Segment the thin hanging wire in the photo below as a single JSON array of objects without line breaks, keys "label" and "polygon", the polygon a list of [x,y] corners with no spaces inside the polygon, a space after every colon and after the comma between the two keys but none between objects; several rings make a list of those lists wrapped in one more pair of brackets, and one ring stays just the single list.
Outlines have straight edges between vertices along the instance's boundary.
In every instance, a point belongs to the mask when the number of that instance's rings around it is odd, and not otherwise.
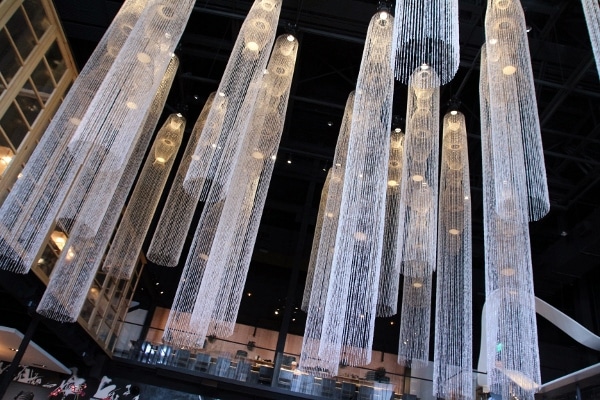
[{"label": "thin hanging wire", "polygon": [[466,127],[464,115],[454,109],[446,114],[443,121],[442,152],[440,180],[437,275],[433,383],[434,396],[447,399],[468,399],[473,397],[472,352],[472,256],[471,201]]},{"label": "thin hanging wire", "polygon": [[[488,381],[491,391],[505,398],[534,399],[541,382],[530,243],[528,224],[528,210],[520,203],[519,192],[513,187],[525,184],[524,179],[514,180],[520,175],[515,169],[521,167],[504,148],[495,148],[494,136],[504,135],[494,124],[493,114],[497,112],[491,99],[491,75],[487,69],[490,64],[485,44],[482,53],[480,84],[480,95],[483,171],[483,184],[486,287],[486,335]],[[498,179],[502,180],[504,191],[498,192]],[[509,170],[507,176],[498,173]]]},{"label": "thin hanging wire", "polygon": [[[216,96],[216,92],[212,92],[209,96],[197,120],[189,139],[183,156],[166,201],[146,255],[149,260],[157,264],[174,268],[178,264],[192,220],[198,204],[198,198],[185,191],[183,187],[183,182],[200,136],[204,128],[207,116],[215,99],[223,103],[219,108],[224,116],[225,98],[220,96]],[[217,123],[221,125],[221,119],[217,119]]]},{"label": "thin hanging wire", "polygon": [[76,223],[71,226],[68,239],[54,268],[47,288],[38,308],[39,314],[64,322],[75,322],[87,297],[95,275],[99,267],[128,195],[139,170],[163,109],[170,89],[172,85],[179,62],[177,58],[173,57],[161,82],[158,92],[155,96],[136,146],[129,160],[106,213],[95,236],[89,237],[86,225]]},{"label": "thin hanging wire", "polygon": [[429,83],[445,84],[452,80],[458,69],[460,61],[459,44],[458,0],[396,0],[396,16],[394,30],[395,75],[399,81],[408,84],[411,75],[421,64],[428,64],[438,73],[439,81]]},{"label": "thin hanging wire", "polygon": [[120,222],[104,262],[103,270],[113,276],[120,279],[129,279],[137,263],[142,246],[170,172],[175,160],[185,129],[186,121],[181,114],[171,114],[167,119],[159,131],[153,148],[146,161]]},{"label": "thin hanging wire", "polygon": [[416,69],[410,79],[407,106],[407,124],[404,145],[404,155],[398,228],[398,249],[397,262],[402,264],[402,271],[404,278],[398,356],[398,364],[417,368],[425,366],[429,358],[429,343],[431,312],[432,275],[436,266],[438,209],[439,127],[439,89],[437,73],[429,66],[424,65]]},{"label": "thin hanging wire", "polygon": [[301,370],[316,376],[332,376],[337,374],[340,361],[336,359],[322,358],[318,355],[322,337],[322,331],[327,294],[330,278],[340,212],[350,132],[355,96],[354,90],[348,96],[338,137],[333,162],[323,217],[322,228],[317,249],[313,279],[306,282],[305,294],[308,298],[307,315],[299,366]]},{"label": "thin hanging wire", "polygon": [[347,360],[349,365],[363,365],[370,363],[380,273],[385,221],[385,201],[390,140],[391,116],[394,82],[391,64],[393,17],[385,11],[375,13],[370,22],[357,83],[340,215],[326,305],[319,356],[331,360]]},{"label": "thin hanging wire", "polygon": [[[503,148],[519,164],[524,164],[524,169],[504,164],[501,159],[494,159],[496,173],[504,178],[495,180],[497,194],[503,192],[504,179],[517,181],[518,177],[511,177],[512,174],[521,174],[526,180],[525,185],[518,184],[514,186],[520,205],[528,210],[530,220],[538,220],[548,213],[550,206],[536,98],[524,13],[519,0],[488,0],[485,22],[488,79],[492,124],[492,129],[503,133],[491,136],[494,148]],[[500,214],[503,205],[497,204]],[[497,198],[502,203],[502,197]]]},{"label": "thin hanging wire", "polygon": [[377,303],[377,317],[388,317],[396,314],[398,300],[400,277],[400,265],[396,262],[397,252],[398,221],[399,217],[398,211],[400,207],[400,186],[402,178],[403,146],[404,137],[400,130],[391,132],[390,151],[388,169],[388,175],[386,199],[386,210],[382,262]]},{"label": "thin hanging wire", "polygon": [[589,33],[592,47],[597,68],[599,76],[600,78],[600,3],[596,0],[581,0],[584,12],[585,18]]}]

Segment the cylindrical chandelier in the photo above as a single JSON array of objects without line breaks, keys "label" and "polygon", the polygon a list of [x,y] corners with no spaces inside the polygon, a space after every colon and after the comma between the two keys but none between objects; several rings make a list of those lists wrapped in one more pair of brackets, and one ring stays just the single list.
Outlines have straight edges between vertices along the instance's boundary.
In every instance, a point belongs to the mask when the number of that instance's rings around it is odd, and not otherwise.
[{"label": "cylindrical chandelier", "polygon": [[370,363],[383,244],[385,216],[385,202],[390,141],[389,137],[394,84],[391,62],[393,17],[385,11],[380,11],[373,16],[370,22],[357,83],[344,181],[341,207],[324,317],[319,357],[333,360],[347,360],[349,365],[361,365]]},{"label": "cylindrical chandelier", "polygon": [[212,92],[207,100],[199,116],[188,141],[187,145],[173,182],[168,196],[146,255],[150,261],[163,266],[174,267],[178,264],[192,220],[198,204],[198,197],[191,194],[184,190],[183,182],[200,136],[205,124],[208,113],[214,101],[223,102],[221,115],[224,115],[225,97],[216,96],[216,92]]},{"label": "cylindrical chandelier", "polygon": [[175,160],[183,135],[186,123],[185,118],[180,114],[171,114],[167,119],[158,133],[152,150],[147,159],[126,207],[104,262],[103,270],[113,276],[122,279],[129,279],[137,262],[144,240],[168,177]]},{"label": "cylindrical chandelier", "polygon": [[397,308],[400,279],[400,263],[396,261],[397,253],[398,222],[399,216],[398,211],[400,207],[400,185],[402,178],[403,146],[404,137],[399,128],[391,132],[390,147],[390,152],[388,168],[388,176],[386,198],[386,210],[382,259],[377,306],[377,317],[388,317],[397,314]]},{"label": "cylindrical chandelier", "polygon": [[335,245],[343,188],[352,116],[355,97],[355,92],[351,92],[346,102],[344,113],[337,141],[333,162],[330,174],[326,203],[324,207],[322,227],[318,245],[313,276],[311,280],[307,280],[304,295],[308,304],[306,309],[307,315],[300,359],[299,369],[317,376],[332,376],[337,374],[339,364],[339,360],[319,357],[319,350],[321,343],[323,322]]},{"label": "cylindrical chandelier", "polygon": [[[77,201],[79,212],[77,216],[88,228],[90,237],[96,234],[128,159],[131,155],[152,100],[147,94],[156,92],[165,71],[194,5],[192,0],[178,1],[171,0],[158,4],[154,1],[136,1],[126,2],[62,104],[0,210],[1,237],[0,246],[5,255],[0,262],[1,268],[20,273],[26,273],[33,263],[67,195],[80,196],[72,188],[85,188],[85,196]],[[75,177],[82,178],[74,184]]]},{"label": "cylindrical chandelier", "polygon": [[70,225],[69,236],[55,265],[46,290],[37,310],[40,314],[62,322],[72,322],[76,321],[90,289],[92,283],[105,252],[133,183],[137,175],[163,109],[179,63],[175,56],[169,65],[150,109],[139,139],[119,182],[117,189],[112,197],[107,213],[103,216],[100,226],[95,236],[90,237],[87,228],[84,224],[76,223]]},{"label": "cylindrical chandelier", "polygon": [[442,151],[440,178],[437,275],[433,385],[433,392],[436,397],[450,399],[467,399],[473,397],[472,348],[472,266],[471,201],[466,127],[464,115],[454,109],[446,114],[443,120]]},{"label": "cylindrical chandelier", "polygon": [[[519,194],[524,191],[525,181],[516,179],[526,173],[523,164],[515,164],[504,148],[495,148],[494,136],[503,134],[495,124],[494,113],[498,111],[492,100],[489,69],[489,55],[484,45],[482,51],[480,85],[480,97],[482,144],[485,256],[486,284],[486,340],[488,383],[491,391],[505,398],[533,399],[541,383],[533,279],[528,221],[529,214]],[[510,172],[504,176],[504,171]]]},{"label": "cylindrical chandelier", "polygon": [[430,65],[437,73],[440,81],[432,81],[427,83],[442,85],[451,81],[458,69],[460,61],[459,44],[458,0],[396,0],[396,14],[394,30],[395,60],[395,78],[407,85],[415,69],[424,64]]}]

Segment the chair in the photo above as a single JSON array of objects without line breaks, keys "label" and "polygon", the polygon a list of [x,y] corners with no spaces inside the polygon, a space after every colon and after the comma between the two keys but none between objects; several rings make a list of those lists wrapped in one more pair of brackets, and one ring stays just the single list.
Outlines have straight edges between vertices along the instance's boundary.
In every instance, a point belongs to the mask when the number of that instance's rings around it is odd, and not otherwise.
[{"label": "chair", "polygon": [[358,399],[361,400],[373,400],[374,395],[375,391],[374,392],[374,387],[366,385],[360,385],[359,388],[358,395]]},{"label": "chair", "polygon": [[314,376],[306,374],[302,374],[304,375],[301,375],[300,388],[299,392],[300,391],[301,393],[310,394],[312,393],[314,382]]},{"label": "chair", "polygon": [[341,399],[344,400],[355,400],[356,398],[356,386],[354,383],[346,382],[342,382],[341,393]]},{"label": "chair", "polygon": [[189,350],[183,349],[178,349],[175,354],[172,364],[174,366],[180,368],[187,368],[190,357],[191,354]]},{"label": "chair", "polygon": [[198,353],[196,357],[196,361],[194,365],[194,370],[197,371],[204,372],[208,372],[209,367],[211,358],[209,354],[205,353]]},{"label": "chair", "polygon": [[320,395],[323,397],[330,398],[334,397],[335,393],[336,386],[336,382],[334,379],[328,378],[323,378],[321,384],[321,391]]},{"label": "chair", "polygon": [[291,384],[294,377],[293,371],[285,369],[280,369],[279,373],[278,382],[278,386],[285,389],[291,389]]},{"label": "chair", "polygon": [[258,379],[259,383],[264,384],[270,384],[272,380],[273,376],[273,367],[264,365],[261,365],[259,369],[259,374]]},{"label": "chair", "polygon": [[216,364],[215,375],[223,377],[226,377],[228,373],[231,362],[232,361],[228,358],[224,357],[218,357]]},{"label": "chair", "polygon": [[251,368],[251,364],[246,362],[242,360],[241,360],[239,361],[238,361],[235,373],[234,378],[235,379],[239,381],[247,381]]}]

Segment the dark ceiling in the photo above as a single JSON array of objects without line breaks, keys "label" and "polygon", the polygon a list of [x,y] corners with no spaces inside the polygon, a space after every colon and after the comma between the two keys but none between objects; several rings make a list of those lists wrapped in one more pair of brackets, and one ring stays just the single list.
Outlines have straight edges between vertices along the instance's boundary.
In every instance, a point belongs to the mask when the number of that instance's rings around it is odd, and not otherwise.
[{"label": "dark ceiling", "polygon": [[[320,193],[331,162],[347,96],[355,87],[368,23],[377,8],[377,1],[341,0],[284,0],[279,31],[295,30],[300,47],[284,131],[245,289],[251,296],[244,296],[238,322],[279,330],[283,318],[288,318],[290,333],[303,334],[305,316],[294,308],[300,304],[312,241]],[[541,221],[530,224],[536,295],[565,312],[596,333],[600,332],[600,274],[598,270],[600,259],[599,199],[600,179],[600,83],[580,3],[576,0],[522,0],[530,30],[529,35],[551,202],[551,212]],[[182,112],[192,125],[209,93],[216,89],[241,23],[251,5],[251,0],[198,0],[176,52],[182,62],[169,98],[165,113]],[[441,89],[441,110],[445,112],[451,99],[457,99],[467,119],[473,206],[473,246],[475,334],[479,332],[479,315],[484,299],[484,283],[479,102],[478,96],[479,62],[486,2],[482,0],[460,0],[460,67],[455,79]],[[78,65],[82,67],[122,2],[107,0],[82,1],[54,0],[55,4]],[[598,361],[599,355],[578,345],[544,321],[539,321],[544,381]],[[168,307],[174,294],[182,268],[168,269],[149,264],[146,268],[143,289],[136,300]],[[391,352],[397,351],[397,331],[399,316],[378,320],[374,348]],[[405,111],[406,86],[396,83],[394,113],[401,124]],[[569,348],[578,360],[556,366],[552,357],[543,354]],[[275,316],[274,310],[290,310]]]}]

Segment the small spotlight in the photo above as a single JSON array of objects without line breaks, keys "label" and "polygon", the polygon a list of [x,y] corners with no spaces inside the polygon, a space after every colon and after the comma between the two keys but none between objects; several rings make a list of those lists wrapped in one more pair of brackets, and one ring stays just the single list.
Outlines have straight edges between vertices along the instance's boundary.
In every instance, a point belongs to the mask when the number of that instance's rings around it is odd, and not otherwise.
[{"label": "small spotlight", "polygon": [[279,315],[279,311],[277,309],[274,313],[275,315]]},{"label": "small spotlight", "polygon": [[333,126],[333,122],[332,121],[328,121],[327,124],[330,128],[331,127]]},{"label": "small spotlight", "polygon": [[160,291],[161,296],[163,293],[164,295],[164,291]]},{"label": "small spotlight", "polygon": [[531,32],[533,28],[532,27],[531,25],[526,25],[526,31],[527,33]]}]

